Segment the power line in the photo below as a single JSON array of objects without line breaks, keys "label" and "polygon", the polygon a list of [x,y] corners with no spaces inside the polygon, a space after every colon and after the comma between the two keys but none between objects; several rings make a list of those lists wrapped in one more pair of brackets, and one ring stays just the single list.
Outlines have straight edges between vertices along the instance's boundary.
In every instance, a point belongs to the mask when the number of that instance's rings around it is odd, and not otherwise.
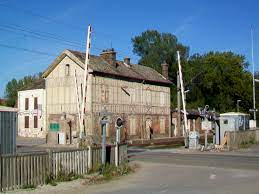
[{"label": "power line", "polygon": [[13,46],[0,43],[0,47],[3,47],[11,49],[20,50],[33,53],[43,55],[49,56],[54,57],[52,56],[56,57],[56,55],[54,55],[54,54],[41,51],[30,49],[28,49],[26,48]]},{"label": "power line", "polygon": [[69,41],[67,40],[63,37],[53,34],[45,32],[37,31],[35,31],[31,29],[22,27],[23,26],[15,25],[6,25],[0,24],[0,30],[9,31],[22,34],[28,36],[29,33],[32,37],[41,39],[43,38],[46,40],[51,39],[57,41],[62,42],[68,45],[73,46],[78,46],[83,47],[84,45],[78,42],[73,41]]},{"label": "power line", "polygon": [[[12,33],[22,34],[27,37],[34,38],[42,40],[54,40],[66,45],[73,46],[73,47],[75,46],[81,49],[85,46],[79,42],[74,41],[70,41],[68,40],[64,37],[51,33],[40,31],[36,31],[19,25],[13,24],[6,25],[2,24],[0,24],[0,30],[5,31],[14,32]],[[103,50],[103,49],[97,47],[93,47],[93,49],[99,52]]]}]

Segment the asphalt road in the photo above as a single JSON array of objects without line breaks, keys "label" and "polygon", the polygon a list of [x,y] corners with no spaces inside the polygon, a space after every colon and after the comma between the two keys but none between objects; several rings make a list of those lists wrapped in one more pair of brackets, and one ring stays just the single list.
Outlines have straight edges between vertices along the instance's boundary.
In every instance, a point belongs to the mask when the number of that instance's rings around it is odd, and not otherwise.
[{"label": "asphalt road", "polygon": [[208,153],[210,154],[204,153],[200,154],[196,153],[195,154],[189,153],[186,154],[178,153],[160,152],[156,151],[146,151],[142,152],[132,152],[129,154],[130,160],[134,160],[146,162],[160,163],[180,165],[203,166],[208,167],[225,168],[232,169],[259,170],[259,156],[234,155],[228,155],[218,154]]},{"label": "asphalt road", "polygon": [[78,180],[71,182],[61,183],[54,187],[49,185],[38,188],[33,191],[18,191],[19,194],[29,193],[46,194],[52,193],[59,194],[80,194],[154,194],[245,194],[259,194],[259,156],[232,155],[197,153],[172,153],[158,150],[152,151],[147,150],[142,152],[130,151],[130,158],[131,162],[136,162],[140,164],[140,168],[135,173],[104,184],[87,186],[83,184],[83,180]]}]

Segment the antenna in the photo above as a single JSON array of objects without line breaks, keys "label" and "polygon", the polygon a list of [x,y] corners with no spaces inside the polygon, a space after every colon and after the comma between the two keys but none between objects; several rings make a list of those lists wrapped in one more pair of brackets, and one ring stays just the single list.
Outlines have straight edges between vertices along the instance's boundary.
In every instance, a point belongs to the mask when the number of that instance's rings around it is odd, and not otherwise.
[{"label": "antenna", "polygon": [[254,117],[255,122],[256,120],[256,113],[255,109],[256,111],[255,92],[255,74],[254,59],[254,28],[255,27],[251,26],[251,48],[252,46],[251,51],[252,62],[253,74],[253,105]]}]

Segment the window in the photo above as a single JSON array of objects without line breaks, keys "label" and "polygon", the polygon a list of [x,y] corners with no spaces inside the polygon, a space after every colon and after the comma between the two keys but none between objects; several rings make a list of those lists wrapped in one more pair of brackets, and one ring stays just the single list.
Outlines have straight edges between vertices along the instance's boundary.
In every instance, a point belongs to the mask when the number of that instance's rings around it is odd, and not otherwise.
[{"label": "window", "polygon": [[34,128],[38,128],[38,117],[36,116],[34,116]]},{"label": "window", "polygon": [[161,92],[160,95],[160,105],[163,106],[165,105],[165,93]]},{"label": "window", "polygon": [[67,64],[65,66],[65,76],[69,76],[70,74],[70,66],[71,65]]},{"label": "window", "polygon": [[224,124],[228,124],[228,120],[224,120],[224,122],[223,120]]},{"label": "window", "polygon": [[152,91],[148,90],[146,92],[146,104],[150,105],[152,101],[151,100],[152,96],[151,98],[151,92]]},{"label": "window", "polygon": [[130,135],[136,135],[136,118],[133,116],[131,116],[130,119]]},{"label": "window", "polygon": [[29,128],[29,116],[25,116],[24,118],[24,122],[25,126],[23,127],[28,128]]},{"label": "window", "polygon": [[136,100],[136,93],[134,88],[133,87],[130,91],[130,102],[131,104],[135,104]]},{"label": "window", "polygon": [[162,117],[160,119],[160,133],[163,134],[165,133],[165,119],[166,118]]},{"label": "window", "polygon": [[109,101],[109,91],[107,86],[103,85],[101,87],[101,102],[104,103],[108,103]]},{"label": "window", "polygon": [[29,108],[29,98],[25,98],[25,110],[28,110]]},{"label": "window", "polygon": [[36,97],[34,97],[34,110],[38,109],[38,98]]}]

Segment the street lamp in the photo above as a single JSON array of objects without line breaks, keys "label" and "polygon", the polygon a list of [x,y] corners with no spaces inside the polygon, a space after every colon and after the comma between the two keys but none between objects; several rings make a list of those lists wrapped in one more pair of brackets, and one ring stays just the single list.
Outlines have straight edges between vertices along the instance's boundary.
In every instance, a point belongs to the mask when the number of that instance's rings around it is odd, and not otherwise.
[{"label": "street lamp", "polygon": [[189,89],[184,91],[184,97],[186,103],[187,93],[188,93],[191,91]]},{"label": "street lamp", "polygon": [[239,102],[241,102],[241,100],[237,100],[237,112],[239,112]]}]

